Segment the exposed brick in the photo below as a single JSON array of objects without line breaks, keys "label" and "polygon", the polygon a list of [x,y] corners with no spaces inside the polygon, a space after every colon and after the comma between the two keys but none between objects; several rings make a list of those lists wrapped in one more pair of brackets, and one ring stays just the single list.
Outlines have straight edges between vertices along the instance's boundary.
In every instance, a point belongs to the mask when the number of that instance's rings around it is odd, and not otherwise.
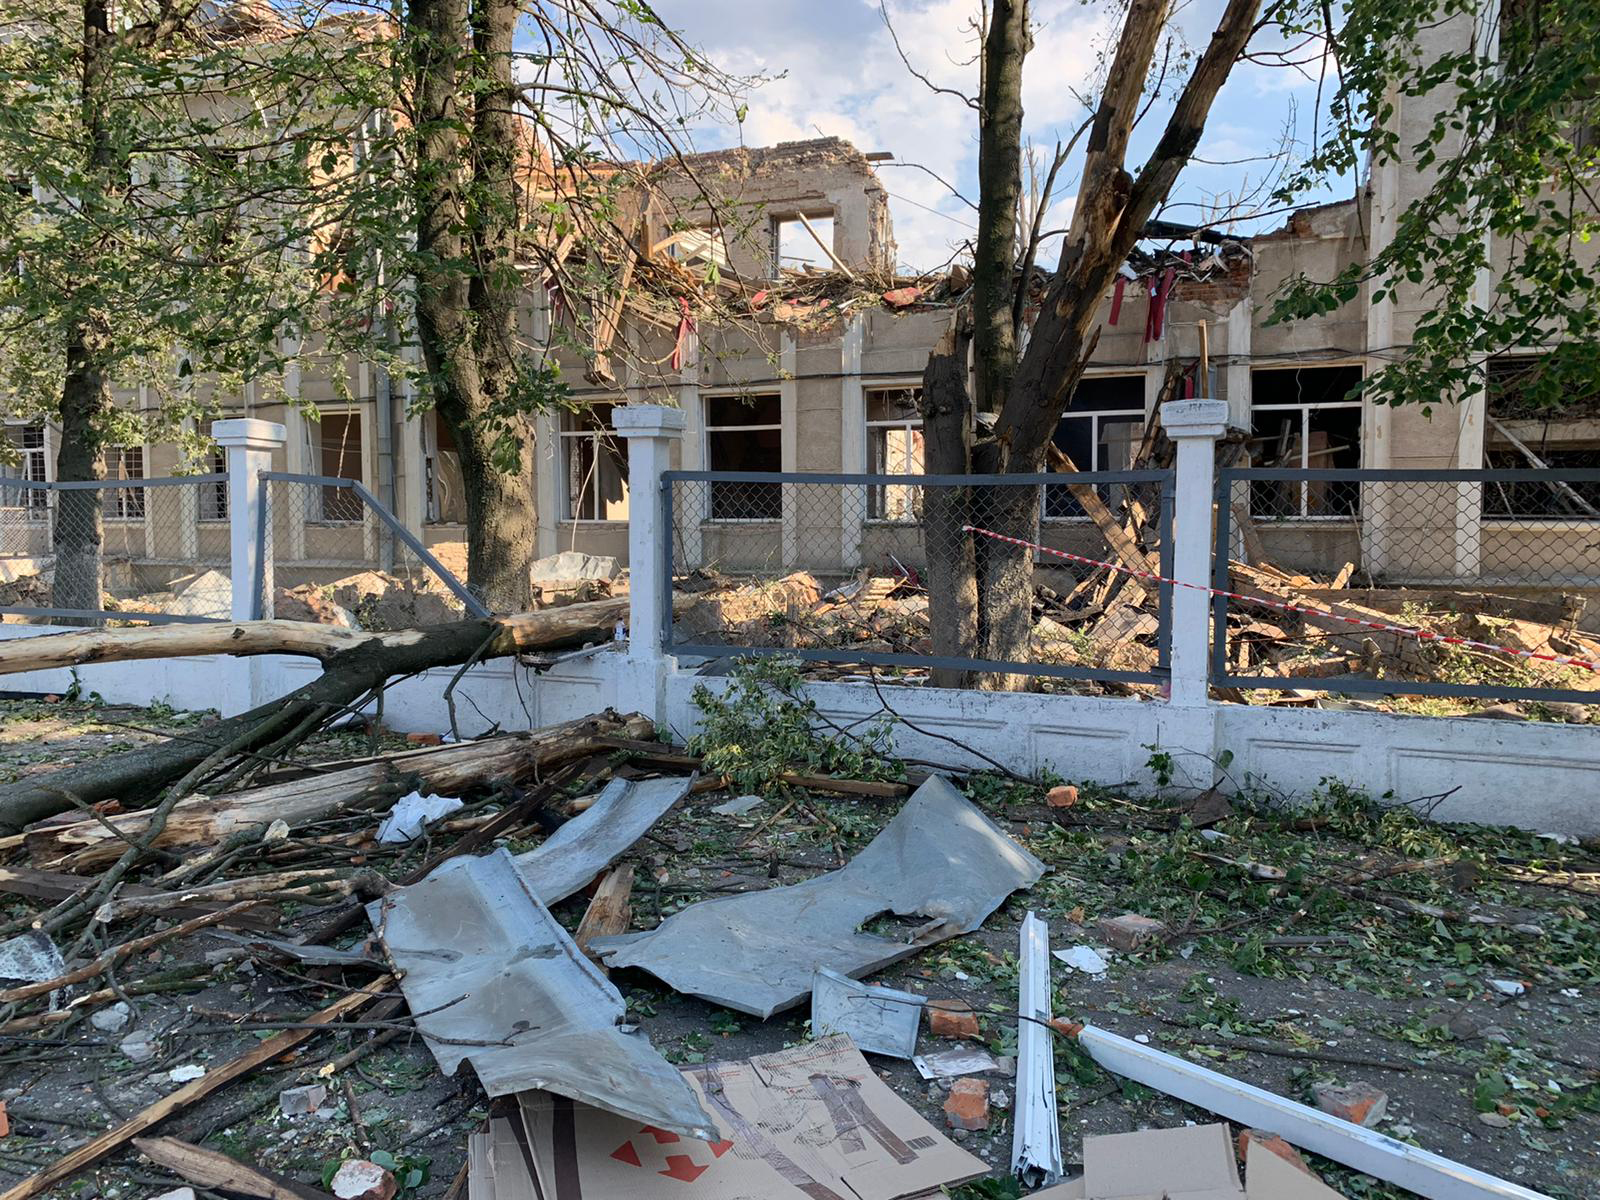
[{"label": "exposed brick", "polygon": [[984,1080],[964,1076],[954,1081],[944,1107],[947,1120],[951,1128],[977,1131],[986,1129],[989,1122],[988,1084]]},{"label": "exposed brick", "polygon": [[1070,807],[1076,804],[1078,800],[1078,789],[1072,785],[1060,785],[1050,789],[1046,798],[1049,806],[1061,808]]},{"label": "exposed brick", "polygon": [[1316,1178],[1315,1174],[1297,1150],[1279,1135],[1251,1129],[1244,1129],[1237,1135],[1237,1156],[1248,1165],[1249,1145],[1253,1142],[1260,1150],[1269,1151],[1293,1165],[1305,1173]]},{"label": "exposed brick", "polygon": [[1313,1085],[1313,1096],[1317,1106],[1323,1111],[1352,1123],[1368,1127],[1374,1127],[1386,1114],[1388,1095],[1369,1083],[1356,1082],[1346,1086],[1319,1084]]},{"label": "exposed brick", "polygon": [[1137,914],[1125,914],[1100,920],[1097,924],[1098,931],[1112,947],[1123,952],[1134,952],[1153,938],[1166,933],[1167,927],[1160,921]]},{"label": "exposed brick", "polygon": [[977,1017],[967,1002],[959,1000],[932,1000],[927,1005],[930,1032],[935,1036],[958,1039],[979,1037],[980,1033]]}]

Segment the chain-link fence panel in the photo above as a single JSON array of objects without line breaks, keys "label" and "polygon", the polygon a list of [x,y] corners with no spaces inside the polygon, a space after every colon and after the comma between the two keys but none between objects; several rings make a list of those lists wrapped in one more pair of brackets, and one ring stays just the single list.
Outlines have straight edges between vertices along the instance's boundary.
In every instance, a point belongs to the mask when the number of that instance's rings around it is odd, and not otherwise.
[{"label": "chain-link fence panel", "polygon": [[261,585],[275,617],[381,631],[444,623],[487,614],[479,601],[356,480],[272,472],[262,475],[266,496],[262,534],[266,576]]},{"label": "chain-link fence panel", "polygon": [[919,679],[934,671],[1035,676],[1046,689],[1103,692],[1153,691],[1166,680],[1167,588],[1158,581],[1170,552],[1170,472],[1148,471],[1073,475],[921,476],[667,472],[663,498],[676,612],[668,648],[682,655],[786,654],[810,661],[819,675],[868,666]]},{"label": "chain-link fence panel", "polygon": [[1448,712],[1476,706],[1444,703],[1475,699],[1600,703],[1600,672],[1583,664],[1600,661],[1600,611],[1590,598],[1600,594],[1600,470],[1353,470],[1229,469],[1219,472],[1212,683],[1224,688],[1309,695],[1318,691],[1408,697],[1402,710]]},{"label": "chain-link fence panel", "polygon": [[64,483],[0,479],[0,617],[11,623],[108,623],[221,620],[231,615],[232,593],[227,516],[212,516],[218,492],[226,499],[226,475],[202,476]]}]

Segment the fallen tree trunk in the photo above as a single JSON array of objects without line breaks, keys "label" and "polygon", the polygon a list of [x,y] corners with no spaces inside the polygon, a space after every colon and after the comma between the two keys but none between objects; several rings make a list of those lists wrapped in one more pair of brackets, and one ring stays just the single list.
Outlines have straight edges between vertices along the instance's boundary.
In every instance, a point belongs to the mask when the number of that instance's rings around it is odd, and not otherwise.
[{"label": "fallen tree trunk", "polygon": [[474,650],[496,628],[503,630],[509,643],[495,654],[554,647],[609,632],[628,612],[627,596],[487,620],[467,621],[443,626],[376,633],[306,622],[274,620],[159,625],[141,628],[83,630],[0,642],[0,675],[109,662],[214,655],[247,656],[281,654],[311,657],[328,664],[356,650],[393,649],[414,645],[444,631],[477,630],[476,636],[466,635]]},{"label": "fallen tree trunk", "polygon": [[[594,640],[610,632],[624,602],[604,601],[515,616],[375,635],[327,654],[322,675],[310,684],[249,711],[163,742],[0,786],[0,832],[10,832],[73,807],[115,798],[130,810],[155,804],[159,791],[221,750],[233,755],[287,750],[344,709],[357,706],[390,678],[418,673],[429,669]],[[180,656],[196,642],[191,630],[181,627],[171,630],[129,631],[136,635],[167,633],[159,656],[149,649],[156,639],[107,631],[30,639],[9,645],[39,645],[72,638],[84,653],[97,646],[97,661],[117,661],[128,646],[136,650],[126,657]],[[260,636],[247,638],[256,654],[278,652]],[[303,654],[309,652],[298,625],[292,635]],[[52,651],[35,651],[35,663]],[[33,669],[31,663],[11,669]]]},{"label": "fallen tree trunk", "polygon": [[[514,784],[607,749],[611,739],[644,737],[653,729],[648,717],[607,714],[587,717],[527,733],[516,733],[461,744],[409,751],[334,772],[215,797],[197,795],[178,801],[151,846],[214,845],[228,837],[281,819],[292,828],[414,789],[450,795],[490,779]],[[93,819],[48,821],[31,828],[24,837],[33,862],[50,862],[72,871],[96,871],[115,861],[126,848],[125,838],[141,842],[147,833],[148,814],[136,813],[108,817],[124,837],[118,838],[102,823]],[[170,895],[171,902],[192,903],[184,893]]]}]

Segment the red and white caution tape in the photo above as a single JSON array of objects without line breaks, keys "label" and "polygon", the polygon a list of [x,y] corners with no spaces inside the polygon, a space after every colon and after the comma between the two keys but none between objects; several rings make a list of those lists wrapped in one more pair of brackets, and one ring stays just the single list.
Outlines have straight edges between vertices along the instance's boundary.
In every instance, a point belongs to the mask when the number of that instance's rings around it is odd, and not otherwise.
[{"label": "red and white caution tape", "polygon": [[1473,648],[1600,673],[1600,663],[1573,657],[1509,647],[1429,630],[1362,619],[1331,611],[1182,581],[1121,564],[1092,558],[1052,548],[971,525],[963,525],[963,531],[1081,564],[1105,568],[1149,581],[1226,597],[1287,612],[1315,616],[1363,628],[1413,637],[1419,640]]}]

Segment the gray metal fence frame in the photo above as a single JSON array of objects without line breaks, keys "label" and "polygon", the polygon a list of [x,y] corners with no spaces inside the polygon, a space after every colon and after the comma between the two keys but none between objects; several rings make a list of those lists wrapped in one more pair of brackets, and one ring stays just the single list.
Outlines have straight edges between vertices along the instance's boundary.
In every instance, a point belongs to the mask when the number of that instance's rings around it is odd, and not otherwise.
[{"label": "gray metal fence frame", "polygon": [[669,470],[661,474],[662,531],[666,542],[662,580],[664,649],[669,654],[717,659],[750,656],[786,657],[806,661],[883,666],[938,668],[1108,682],[1166,684],[1170,680],[1171,584],[1158,584],[1158,667],[1148,672],[1047,663],[1021,663],[951,656],[871,652],[826,648],[745,647],[675,641],[672,605],[675,549],[673,487],[679,483],[756,483],[850,487],[902,486],[913,487],[1053,486],[1145,483],[1160,485],[1161,504],[1158,520],[1161,576],[1172,577],[1172,513],[1175,494],[1175,473],[1169,469],[1098,472],[961,475],[900,475],[806,472],[764,472]]},{"label": "gray metal fence frame", "polygon": [[[339,477],[267,471],[258,474],[262,483],[285,482],[351,490],[393,535],[418,557],[463,604],[467,612],[477,619],[489,619],[493,615],[477,597],[425,547],[421,540],[378,500],[365,485],[358,480]],[[257,535],[261,540],[260,563],[268,562],[267,532],[268,504],[261,507],[261,523]],[[255,582],[259,590],[264,581],[259,580]]]},{"label": "gray metal fence frame", "polygon": [[[1600,693],[1571,689],[1379,679],[1368,676],[1344,675],[1328,679],[1311,677],[1234,675],[1228,668],[1227,618],[1230,598],[1230,553],[1233,532],[1232,493],[1235,483],[1256,481],[1309,482],[1489,484],[1493,483],[1600,483],[1600,469],[1469,469],[1465,468],[1409,469],[1348,468],[1340,469],[1227,467],[1217,470],[1215,483],[1216,519],[1213,552],[1211,686],[1227,688],[1307,691],[1334,694],[1393,695],[1589,703],[1600,702]],[[1479,521],[1492,525],[1498,518],[1480,512]],[[1359,511],[1352,519],[1359,521],[1366,519]]]},{"label": "gray metal fence frame", "polygon": [[[48,493],[78,490],[110,490],[188,486],[227,482],[230,477],[225,472],[199,475],[160,477],[155,478],[75,481],[40,481],[0,477],[0,492],[10,488],[42,491]],[[105,610],[85,610],[44,607],[0,605],[0,613],[37,617],[81,619],[140,621],[153,624],[180,623],[202,624],[219,622],[225,618],[177,614]],[[53,525],[55,519],[54,510],[46,508],[47,521]]]}]

